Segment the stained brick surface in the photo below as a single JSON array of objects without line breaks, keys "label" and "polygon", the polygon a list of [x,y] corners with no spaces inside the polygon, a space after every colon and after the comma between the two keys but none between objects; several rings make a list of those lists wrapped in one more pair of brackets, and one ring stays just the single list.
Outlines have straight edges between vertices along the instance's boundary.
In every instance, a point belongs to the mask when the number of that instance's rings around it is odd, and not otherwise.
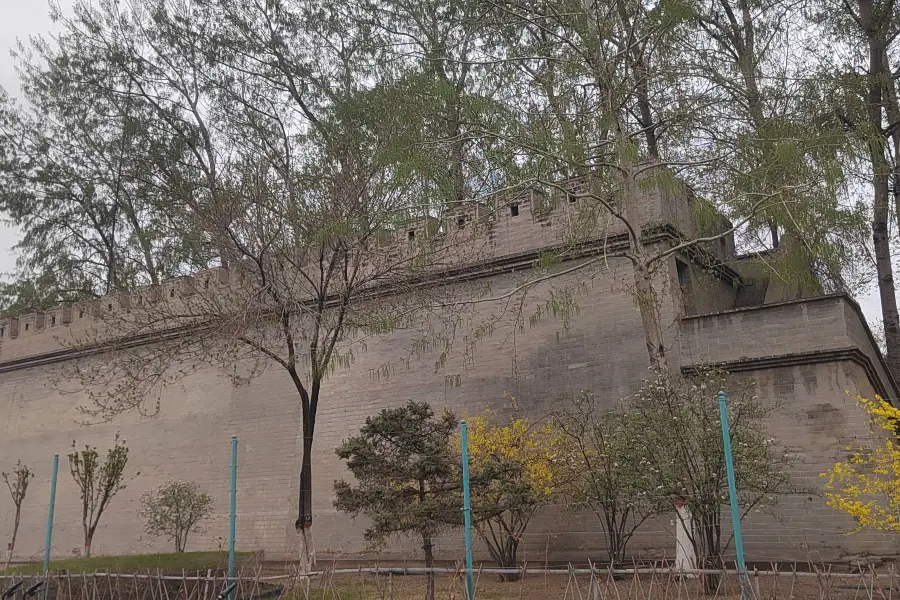
[{"label": "stained brick surface", "polygon": [[[217,499],[207,533],[193,537],[189,549],[215,549],[227,534],[230,435],[239,436],[238,549],[264,549],[271,558],[292,557],[297,540],[293,530],[300,453],[298,396],[285,372],[273,366],[247,385],[235,387],[226,375],[209,367],[162,391],[159,416],[122,415],[107,423],[83,425],[88,396],[74,391],[77,382],[64,381],[67,363],[13,366],[16,360],[48,356],[91,327],[91,306],[75,306],[2,323],[0,352],[0,467],[8,471],[20,456],[37,474],[25,501],[16,555],[34,557],[42,550],[52,454],[62,455],[53,555],[70,556],[81,547],[80,502],[65,459],[74,440],[106,448],[119,431],[131,449],[129,486],[114,500],[95,537],[95,553],[133,553],[168,549],[166,541],[142,539],[142,522],[136,515],[140,494],[170,478],[193,480]],[[630,291],[631,266],[624,258],[598,262],[594,269],[554,279],[531,291],[519,322],[504,302],[480,304],[470,315],[443,365],[432,352],[406,360],[419,331],[402,331],[368,340],[349,369],[339,370],[325,383],[317,425],[314,462],[315,543],[319,549],[349,555],[364,550],[363,523],[334,511],[330,491],[334,480],[346,475],[334,453],[335,446],[358,429],[368,415],[413,399],[452,409],[460,416],[491,409],[502,416],[514,413],[508,395],[515,395],[520,415],[544,418],[569,395],[588,388],[609,405],[631,394],[647,372],[646,349],[637,308]],[[733,284],[697,273],[693,311],[716,313],[686,318],[673,258],[659,278],[665,334],[672,364],[688,367],[710,362],[744,365],[736,376],[755,379],[761,399],[781,406],[770,424],[772,435],[796,452],[796,478],[809,492],[784,500],[774,516],[754,513],[745,524],[747,551],[751,558],[803,559],[811,555],[828,559],[861,552],[891,553],[899,549],[892,539],[867,535],[846,537],[853,523],[823,505],[820,473],[842,455],[847,444],[868,434],[865,416],[846,393],[871,395],[877,388],[892,388],[857,308],[840,296],[735,311]],[[597,518],[554,506],[537,517],[522,542],[524,560],[603,558],[604,544]],[[522,202],[518,216],[500,212],[488,240],[491,258],[552,246],[563,240],[566,204],[549,219],[532,214],[532,204]],[[675,551],[670,517],[648,521],[631,545],[635,555],[658,556]],[[577,288],[577,311],[568,323],[547,313],[532,322],[528,317],[545,305],[550,289]],[[660,192],[632,211],[644,223],[667,217],[678,224],[689,219],[688,205],[660,209],[659,201],[675,202]],[[501,296],[521,284],[522,273],[491,274],[490,295]],[[438,544],[443,558],[459,557],[461,545],[457,534],[446,534]],[[0,493],[0,536],[6,536],[12,523],[11,501]],[[467,348],[466,337],[490,320],[493,333]],[[831,352],[826,359],[790,362],[791,355]],[[404,542],[395,547],[415,553],[415,542]]]}]

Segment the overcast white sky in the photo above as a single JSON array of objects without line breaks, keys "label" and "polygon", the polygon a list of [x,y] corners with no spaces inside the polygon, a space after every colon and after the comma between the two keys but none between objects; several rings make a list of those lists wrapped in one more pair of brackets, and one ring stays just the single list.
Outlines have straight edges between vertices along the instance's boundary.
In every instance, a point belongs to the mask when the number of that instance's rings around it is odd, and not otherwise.
[{"label": "overcast white sky", "polygon": [[[49,9],[46,0],[0,0],[0,71],[0,84],[11,96],[19,96],[18,81],[13,61],[9,54],[8,49],[14,46],[19,39],[26,39],[30,36],[50,33],[54,26],[49,17]],[[18,239],[19,233],[16,229],[0,222],[0,273],[9,273],[15,267],[15,257],[11,249]],[[877,293],[874,289],[859,300],[870,323],[877,322],[880,313]],[[58,0],[64,11],[71,4],[72,0]]]}]

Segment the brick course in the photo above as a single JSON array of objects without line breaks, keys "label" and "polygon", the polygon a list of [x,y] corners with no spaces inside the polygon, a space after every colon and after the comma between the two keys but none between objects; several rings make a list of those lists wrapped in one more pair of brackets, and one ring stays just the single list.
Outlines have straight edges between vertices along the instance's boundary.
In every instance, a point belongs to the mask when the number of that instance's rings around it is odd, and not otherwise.
[{"label": "brick course", "polygon": [[[141,520],[135,516],[140,494],[168,479],[191,479],[216,498],[215,515],[204,534],[192,538],[189,549],[216,549],[216,536],[227,536],[229,436],[239,436],[238,549],[264,549],[270,558],[293,557],[297,541],[294,530],[300,450],[298,397],[286,373],[273,365],[248,385],[234,386],[224,373],[206,367],[161,392],[159,416],[121,415],[112,422],[83,425],[87,396],[63,380],[71,363],[50,360],[91,326],[90,311],[109,309],[102,303],[56,309],[38,317],[31,315],[0,325],[0,466],[8,470],[20,456],[37,474],[25,502],[16,555],[25,559],[41,552],[52,454],[62,455],[53,556],[70,556],[81,547],[79,500],[64,458],[74,440],[106,448],[119,431],[131,447],[130,473],[140,471],[111,505],[95,536],[96,553],[131,553],[168,550],[165,540],[143,540]],[[331,505],[331,482],[346,475],[332,450],[379,409],[419,399],[466,416],[489,408],[503,415],[514,412],[506,395],[516,395],[519,413],[535,418],[545,417],[568,395],[588,388],[610,405],[631,394],[647,372],[646,350],[638,310],[629,291],[631,264],[620,258],[601,261],[599,269],[560,277],[530,291],[522,327],[502,305],[480,305],[468,318],[469,332],[495,315],[502,315],[492,332],[467,355],[459,338],[443,365],[432,352],[406,362],[405,357],[418,332],[403,330],[369,340],[350,368],[336,371],[325,383],[317,423],[314,463],[315,536],[318,549],[348,555],[364,550],[363,524],[336,512]],[[897,395],[857,308],[846,298],[837,296],[735,310],[733,283],[692,271],[707,291],[692,304],[694,312],[714,313],[687,317],[673,257],[658,278],[670,361],[688,370],[704,363],[722,363],[756,382],[760,397],[782,406],[770,425],[775,437],[797,448],[796,477],[811,493],[785,500],[776,516],[752,515],[746,525],[747,554],[754,559],[804,559],[811,554],[828,559],[865,552],[896,553],[896,542],[877,535],[844,536],[853,523],[823,505],[819,473],[843,455],[845,443],[868,435],[867,418],[846,393]],[[604,543],[597,519],[553,507],[537,517],[523,540],[523,559],[603,558]],[[559,207],[550,219],[534,213],[530,197],[518,200],[518,216],[499,210],[488,240],[492,259],[559,244],[568,218]],[[554,288],[578,286],[577,310],[567,331],[560,320],[546,315],[530,324],[528,319]],[[631,546],[641,556],[673,554],[672,519],[662,517],[646,524]],[[660,209],[677,200],[659,192],[635,211],[644,225],[662,217],[684,222],[690,212],[687,204]],[[489,275],[492,296],[516,288],[522,277],[509,269]],[[446,558],[459,557],[459,536],[451,533],[440,540],[439,551]],[[0,493],[0,536],[11,529],[11,501]],[[396,546],[415,555],[414,541]],[[396,366],[386,376],[381,367],[389,363]]]}]

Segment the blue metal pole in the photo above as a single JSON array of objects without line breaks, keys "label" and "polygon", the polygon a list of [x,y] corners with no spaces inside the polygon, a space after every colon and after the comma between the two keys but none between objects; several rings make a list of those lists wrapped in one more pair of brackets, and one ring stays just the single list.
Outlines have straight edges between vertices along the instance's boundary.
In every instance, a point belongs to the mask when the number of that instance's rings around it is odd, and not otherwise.
[{"label": "blue metal pole", "polygon": [[460,421],[461,443],[461,454],[462,466],[464,514],[466,576],[467,594],[468,600],[475,600],[473,558],[472,552],[471,513],[471,507],[469,477],[469,466],[467,425],[464,419]]},{"label": "blue metal pole", "polygon": [[238,440],[237,436],[232,436],[231,441],[231,477],[230,500],[229,544],[228,571],[229,582],[234,578],[235,559],[236,510],[237,472],[237,456]]},{"label": "blue metal pole", "polygon": [[[43,573],[45,578],[49,575],[49,570],[52,541],[52,535],[54,516],[56,491],[58,475],[59,455],[55,454],[53,460],[49,505],[46,532],[43,567]],[[46,600],[47,590],[45,586],[42,596]]]},{"label": "blue metal pole", "polygon": [[721,390],[718,395],[724,452],[726,465],[732,521],[736,551],[737,566],[741,583],[743,600],[747,600],[748,596],[747,582],[740,521],[740,512],[738,502],[728,419],[727,415],[726,394]]}]

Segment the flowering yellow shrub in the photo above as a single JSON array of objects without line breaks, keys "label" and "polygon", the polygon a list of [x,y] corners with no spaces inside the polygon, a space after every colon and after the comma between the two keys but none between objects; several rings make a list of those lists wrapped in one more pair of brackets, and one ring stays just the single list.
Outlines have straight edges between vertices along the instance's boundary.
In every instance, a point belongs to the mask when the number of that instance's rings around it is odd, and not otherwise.
[{"label": "flowering yellow shrub", "polygon": [[[516,418],[505,425],[494,425],[491,412],[468,418],[468,440],[473,526],[488,548],[492,556],[500,567],[516,567],[517,553],[523,535],[534,513],[549,501],[554,492],[554,468],[552,438],[549,425],[535,426],[528,419]],[[514,579],[515,575],[505,576]]]},{"label": "flowering yellow shrub", "polygon": [[501,463],[514,464],[521,467],[526,478],[535,493],[542,496],[550,496],[553,492],[553,453],[549,425],[534,427],[526,418],[516,418],[507,425],[493,425],[491,412],[468,419],[470,471],[476,475],[483,471],[490,465]]},{"label": "flowering yellow shrub", "polygon": [[900,520],[897,515],[900,510],[900,448],[893,438],[897,424],[900,419],[900,410],[876,395],[874,400],[857,397],[857,402],[869,413],[872,425],[891,433],[890,437],[882,438],[874,447],[857,447],[845,462],[839,462],[822,476],[827,477],[826,492],[827,504],[854,517],[857,522],[857,530],[867,528],[883,531],[900,532]]}]

